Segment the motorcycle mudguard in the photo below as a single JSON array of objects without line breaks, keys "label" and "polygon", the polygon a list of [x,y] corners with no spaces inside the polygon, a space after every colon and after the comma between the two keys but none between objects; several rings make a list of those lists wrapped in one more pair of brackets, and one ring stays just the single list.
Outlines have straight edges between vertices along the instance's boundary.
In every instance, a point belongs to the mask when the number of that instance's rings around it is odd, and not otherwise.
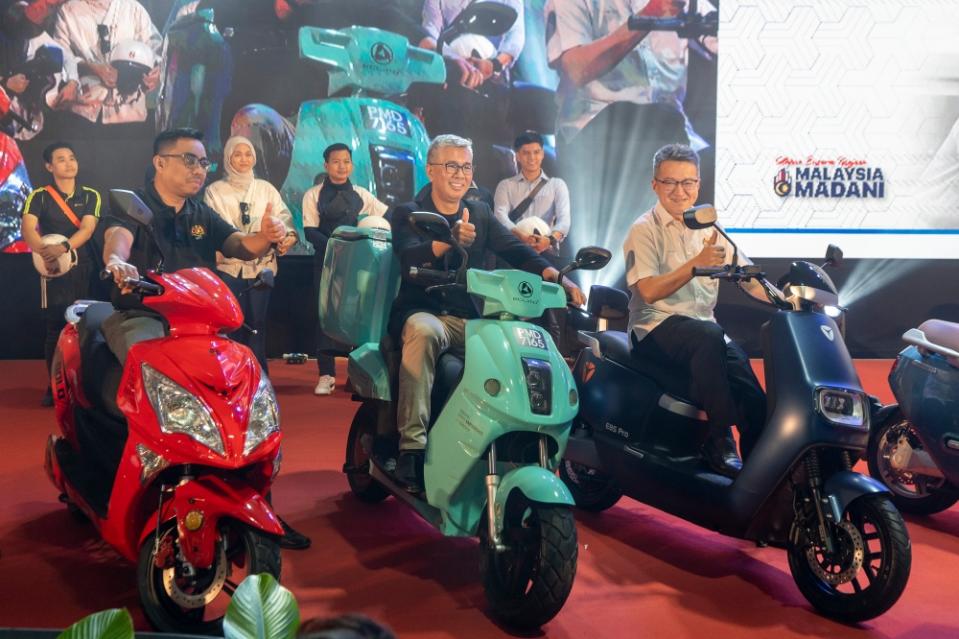
[{"label": "motorcycle mudguard", "polygon": [[[160,518],[164,522],[176,518],[179,546],[185,558],[196,568],[210,568],[215,555],[218,522],[224,518],[230,518],[270,534],[279,535],[284,534],[278,518],[263,496],[247,484],[232,478],[213,475],[205,475],[186,482],[175,489],[174,496],[164,501]],[[188,530],[186,519],[190,512],[197,512],[203,517],[197,530]],[[140,546],[154,530],[156,519],[150,516],[140,536]]]},{"label": "motorcycle mudguard", "polygon": [[868,494],[890,494],[889,489],[876,479],[853,471],[841,471],[831,476],[826,480],[823,491],[824,496],[832,502],[834,498],[840,515],[845,511],[849,504],[858,498]]},{"label": "motorcycle mudguard", "polygon": [[519,490],[530,501],[541,503],[573,506],[575,502],[567,487],[558,476],[539,466],[524,466],[508,472],[501,480],[496,494],[495,505],[496,528],[501,531],[503,526],[503,518],[507,501],[513,490]]}]

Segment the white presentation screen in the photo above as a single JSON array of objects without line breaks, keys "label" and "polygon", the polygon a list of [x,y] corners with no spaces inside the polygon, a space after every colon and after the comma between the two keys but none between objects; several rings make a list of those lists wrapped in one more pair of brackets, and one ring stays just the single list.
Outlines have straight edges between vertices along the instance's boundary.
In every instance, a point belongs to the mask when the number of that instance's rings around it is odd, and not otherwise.
[{"label": "white presentation screen", "polygon": [[717,139],[716,204],[722,220],[748,255],[756,257],[809,257],[823,254],[828,242],[839,244],[850,258],[959,258],[959,0],[723,0],[721,4]]}]

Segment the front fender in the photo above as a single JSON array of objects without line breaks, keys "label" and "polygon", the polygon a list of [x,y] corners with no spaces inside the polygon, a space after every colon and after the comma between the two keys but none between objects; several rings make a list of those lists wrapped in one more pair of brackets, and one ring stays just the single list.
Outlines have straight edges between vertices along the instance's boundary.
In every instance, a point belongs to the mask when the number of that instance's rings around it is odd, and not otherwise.
[{"label": "front fender", "polygon": [[[252,527],[274,535],[283,535],[282,527],[271,506],[262,495],[249,485],[236,479],[213,475],[205,475],[188,481],[176,487],[173,496],[164,500],[160,517],[161,522],[176,520],[179,545],[184,557],[196,568],[209,568],[213,562],[218,532],[218,522],[224,518],[230,518]],[[188,530],[186,523],[187,513],[197,512],[203,517],[200,526],[194,530]],[[140,536],[140,546],[154,530],[155,517],[150,517]]]},{"label": "front fender", "polygon": [[510,471],[502,478],[497,489],[494,506],[496,528],[501,532],[506,504],[513,490],[518,490],[530,501],[542,503],[574,506],[575,502],[568,488],[556,475],[539,466],[524,466]]},{"label": "front fender", "polygon": [[824,487],[824,495],[832,502],[834,498],[839,511],[838,515],[841,515],[852,501],[867,494],[891,494],[886,486],[874,478],[852,471],[841,471],[829,477],[826,481]]}]

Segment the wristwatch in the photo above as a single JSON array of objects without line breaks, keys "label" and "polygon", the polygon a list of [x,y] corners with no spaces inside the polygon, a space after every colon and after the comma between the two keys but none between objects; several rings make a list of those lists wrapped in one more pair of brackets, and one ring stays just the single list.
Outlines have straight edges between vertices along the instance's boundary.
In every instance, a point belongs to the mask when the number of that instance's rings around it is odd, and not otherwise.
[{"label": "wristwatch", "polygon": [[72,249],[72,247],[68,241],[65,240],[61,242],[61,244],[65,249],[68,254]]},{"label": "wristwatch", "polygon": [[490,61],[495,73],[498,74],[503,72],[504,68],[503,63],[495,56],[491,58],[490,57]]}]

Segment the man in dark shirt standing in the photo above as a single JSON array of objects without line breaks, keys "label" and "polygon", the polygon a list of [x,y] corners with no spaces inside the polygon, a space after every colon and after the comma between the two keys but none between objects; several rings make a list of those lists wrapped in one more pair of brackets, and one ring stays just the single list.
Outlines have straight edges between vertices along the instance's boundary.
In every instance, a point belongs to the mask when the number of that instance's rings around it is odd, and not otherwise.
[{"label": "man in dark shirt standing", "polygon": [[[258,232],[243,234],[195,197],[203,186],[209,165],[200,132],[192,129],[177,129],[161,133],[154,142],[153,166],[155,175],[138,194],[153,212],[152,231],[162,255],[164,270],[171,271],[200,266],[215,270],[217,250],[229,257],[251,260],[264,255],[274,243],[282,241],[286,232],[282,222],[268,211]],[[161,257],[143,227],[123,215],[106,219],[104,262],[119,287],[126,278],[138,279],[140,274],[156,267]],[[166,328],[159,316],[141,308],[125,308],[124,300],[118,300],[119,309],[103,323],[103,330],[110,348],[122,363],[130,346],[136,342],[164,336]]]},{"label": "man in dark shirt standing", "polygon": [[[247,234],[238,231],[208,206],[195,198],[203,186],[210,165],[202,140],[202,133],[192,129],[176,129],[160,133],[154,141],[153,167],[155,175],[138,194],[153,213],[152,231],[163,257],[164,269],[169,272],[192,267],[205,267],[215,271],[217,250],[228,257],[250,260],[264,255],[274,243],[280,243],[286,236],[286,227],[268,208],[262,219],[260,231]],[[107,218],[103,260],[120,288],[126,278],[138,279],[141,272],[156,268],[160,256],[144,228],[123,216]],[[165,336],[165,324],[159,316],[144,308],[125,309],[120,299],[120,307],[103,324],[103,333],[110,348],[122,363],[132,343]],[[284,534],[280,542],[284,548],[301,549],[309,547],[310,540],[280,519]]]},{"label": "man in dark shirt standing", "polygon": [[[53,178],[51,183],[32,192],[25,203],[22,222],[23,237],[32,250],[40,255],[48,262],[55,262],[65,253],[76,250],[77,262],[73,269],[54,279],[47,279],[43,284],[46,288],[45,304],[43,309],[46,331],[44,347],[48,376],[59,335],[66,323],[64,314],[67,306],[89,295],[94,258],[88,243],[95,229],[100,214],[101,196],[95,189],[78,185],[76,178],[79,166],[73,147],[64,142],[54,142],[43,150],[44,165]],[[58,243],[45,243],[41,237],[52,234],[62,235],[68,240]],[[54,404],[49,384],[40,404],[46,407]]]},{"label": "man in dark shirt standing", "polygon": [[[397,422],[400,435],[400,453],[395,474],[411,493],[423,491],[423,465],[430,411],[430,394],[434,379],[435,366],[440,354],[449,349],[462,349],[465,341],[465,319],[443,314],[439,302],[427,295],[424,284],[409,277],[410,267],[426,267],[443,271],[460,266],[460,257],[450,244],[421,239],[410,226],[408,220],[411,212],[421,210],[436,212],[444,216],[450,223],[455,240],[468,251],[468,266],[482,269],[487,252],[492,252],[514,267],[542,276],[545,281],[557,282],[560,273],[496,220],[488,206],[479,201],[462,199],[471,185],[473,169],[471,141],[452,135],[441,135],[434,139],[428,151],[427,175],[432,188],[416,202],[397,206],[392,213],[393,244],[400,261],[402,281],[398,295],[393,304],[389,328],[391,336],[402,345],[402,361],[399,379]],[[583,294],[575,284],[564,278],[561,284],[576,305],[584,302]]]}]

